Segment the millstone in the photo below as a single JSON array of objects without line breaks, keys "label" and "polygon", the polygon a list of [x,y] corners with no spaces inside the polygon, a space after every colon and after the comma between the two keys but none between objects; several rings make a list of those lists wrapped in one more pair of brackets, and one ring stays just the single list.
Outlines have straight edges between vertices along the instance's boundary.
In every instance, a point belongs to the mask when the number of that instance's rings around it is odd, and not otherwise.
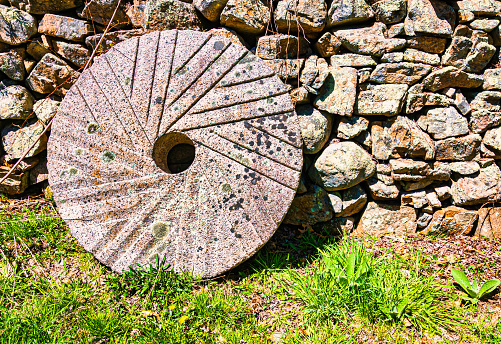
[{"label": "millstone", "polygon": [[85,72],[68,92],[61,104],[54,122],[48,146],[49,181],[60,213],[69,226],[74,237],[101,262],[119,272],[139,264],[147,265],[163,259],[176,271],[188,271],[198,276],[217,276],[252,256],[273,235],[288,209],[298,185],[302,166],[302,143],[297,118],[289,95],[284,85],[267,65],[244,48],[222,37],[200,32],[170,30],[151,33],[122,42],[95,60],[94,65]]}]

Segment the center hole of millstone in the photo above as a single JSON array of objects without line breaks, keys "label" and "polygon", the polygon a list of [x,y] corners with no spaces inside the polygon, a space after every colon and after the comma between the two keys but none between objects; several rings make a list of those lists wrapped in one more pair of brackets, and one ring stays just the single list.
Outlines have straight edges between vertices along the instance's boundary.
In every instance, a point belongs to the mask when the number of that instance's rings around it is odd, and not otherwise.
[{"label": "center hole of millstone", "polygon": [[187,170],[193,162],[195,158],[195,147],[191,139],[183,133],[177,132],[171,132],[160,137],[155,143],[153,149],[153,159],[158,167],[169,174],[176,174]]}]

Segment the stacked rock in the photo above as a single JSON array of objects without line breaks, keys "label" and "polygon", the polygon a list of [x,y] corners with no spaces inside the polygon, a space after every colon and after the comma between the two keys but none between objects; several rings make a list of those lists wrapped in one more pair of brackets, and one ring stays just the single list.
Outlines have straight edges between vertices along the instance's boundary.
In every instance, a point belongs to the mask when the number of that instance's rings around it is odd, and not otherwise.
[{"label": "stacked rock", "polygon": [[[501,236],[496,226],[501,208],[487,209],[480,206],[501,199],[501,66],[500,62],[501,30],[501,0],[442,1],[438,0],[287,0],[272,1],[252,0],[135,0],[122,2],[115,14],[111,31],[105,35],[99,53],[126,39],[152,30],[179,29],[201,30],[224,36],[248,48],[269,64],[286,84],[295,103],[303,135],[305,160],[300,187],[284,222],[295,225],[311,225],[329,221],[337,223],[344,231],[360,234],[399,234],[420,231],[470,234],[475,230],[484,236]],[[79,76],[78,70],[84,65],[100,39],[118,4],[119,0],[15,0],[8,6],[0,5],[0,123],[2,142],[0,176],[27,150],[56,111],[60,100]],[[24,192],[26,186],[46,181],[44,154],[47,138],[43,135],[13,176],[0,186],[0,192],[15,194]]]}]

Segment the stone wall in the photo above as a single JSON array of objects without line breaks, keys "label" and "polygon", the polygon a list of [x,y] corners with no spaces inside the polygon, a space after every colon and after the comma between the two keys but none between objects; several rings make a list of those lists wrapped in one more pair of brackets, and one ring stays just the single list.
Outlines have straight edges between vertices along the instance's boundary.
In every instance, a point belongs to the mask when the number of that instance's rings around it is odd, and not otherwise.
[{"label": "stone wall", "polygon": [[[442,1],[436,0],[283,0],[268,2],[258,0],[136,0],[132,3],[122,2],[98,52],[103,52],[122,40],[153,30],[178,29],[210,30],[248,48],[271,65],[290,88],[290,93],[296,104],[304,141],[305,164],[301,184],[284,223],[309,226],[329,221],[338,225],[343,231],[378,235],[420,231],[443,231],[466,234],[476,232],[486,236],[500,236],[500,208],[480,207],[501,198],[501,94],[500,35],[501,1],[489,0]],[[21,157],[55,114],[59,103],[78,76],[105,29],[119,0],[0,0],[0,102],[1,156],[0,178]],[[0,188],[0,192],[12,195],[23,193],[29,185],[39,185],[47,180],[45,151],[48,135],[43,135],[11,177]]]}]

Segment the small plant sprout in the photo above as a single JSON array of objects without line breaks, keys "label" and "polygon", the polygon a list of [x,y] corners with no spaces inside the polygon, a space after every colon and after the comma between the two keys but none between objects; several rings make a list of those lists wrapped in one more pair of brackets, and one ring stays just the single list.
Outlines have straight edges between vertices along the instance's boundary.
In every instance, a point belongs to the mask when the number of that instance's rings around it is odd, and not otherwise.
[{"label": "small plant sprout", "polygon": [[486,282],[481,286],[479,286],[478,282],[475,280],[471,283],[463,271],[453,268],[451,272],[454,279],[461,287],[465,293],[462,298],[471,302],[475,304],[481,299],[485,296],[489,294],[497,288],[501,283],[500,279],[492,279]]}]

